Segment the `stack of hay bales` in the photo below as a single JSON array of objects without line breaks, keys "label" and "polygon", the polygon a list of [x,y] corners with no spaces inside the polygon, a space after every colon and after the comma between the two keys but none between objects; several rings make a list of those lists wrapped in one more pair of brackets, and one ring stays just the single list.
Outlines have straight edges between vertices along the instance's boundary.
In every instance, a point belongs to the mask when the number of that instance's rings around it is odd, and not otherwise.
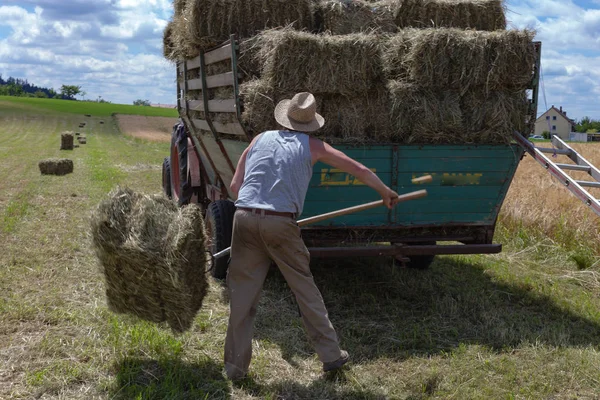
[{"label": "stack of hay bales", "polygon": [[108,306],[114,312],[131,314],[152,322],[167,322],[173,331],[182,332],[190,328],[207,292],[206,265],[206,240],[201,210],[194,204],[181,209],[166,197],[141,195],[128,189],[119,188],[111,192],[108,198],[99,205],[91,220],[93,242],[105,277]]},{"label": "stack of hay bales", "polygon": [[[174,18],[165,31],[165,57],[175,61],[191,57],[227,39],[230,33],[237,33],[242,43],[239,64],[244,78],[240,88],[243,110],[242,117],[248,131],[254,134],[276,127],[272,112],[279,101],[301,91],[315,93],[320,113],[326,118],[326,126],[314,135],[335,143],[366,143],[389,142],[404,144],[495,144],[509,141],[514,129],[524,132],[528,105],[526,90],[532,79],[535,60],[532,31],[507,30],[503,0],[294,0],[290,1],[264,0],[176,0]],[[232,98],[232,92],[214,92],[208,98]],[[232,115],[210,115],[217,122],[231,122]],[[203,112],[193,117],[204,118]]]}]

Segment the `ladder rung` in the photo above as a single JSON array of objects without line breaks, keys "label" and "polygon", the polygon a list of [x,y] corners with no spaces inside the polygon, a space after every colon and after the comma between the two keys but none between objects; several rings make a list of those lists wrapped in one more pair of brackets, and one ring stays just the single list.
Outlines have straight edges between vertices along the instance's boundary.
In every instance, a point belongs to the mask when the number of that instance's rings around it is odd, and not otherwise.
[{"label": "ladder rung", "polygon": [[591,171],[591,167],[587,166],[568,164],[556,164],[556,166],[562,169],[567,170],[589,172]]},{"label": "ladder rung", "polygon": [[580,186],[587,187],[600,188],[600,182],[581,181],[576,181]]},{"label": "ladder rung", "polygon": [[546,148],[536,147],[536,149],[544,153],[552,154],[571,155],[572,151],[569,149],[558,149]]}]

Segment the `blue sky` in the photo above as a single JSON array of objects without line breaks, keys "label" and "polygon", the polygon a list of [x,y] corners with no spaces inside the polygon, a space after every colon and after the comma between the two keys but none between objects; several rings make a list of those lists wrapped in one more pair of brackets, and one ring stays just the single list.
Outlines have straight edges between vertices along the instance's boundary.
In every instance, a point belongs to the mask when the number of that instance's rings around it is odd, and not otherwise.
[{"label": "blue sky", "polygon": [[[174,66],[162,57],[162,32],[172,14],[172,0],[0,0],[0,74],[27,79],[34,84],[58,89],[63,84],[81,85],[87,93],[86,98],[96,99],[100,96],[113,102],[130,104],[137,99],[147,99],[154,103],[175,104]],[[600,93],[600,0],[506,0],[509,28],[516,29],[530,28],[537,30],[537,39],[543,42],[542,60],[544,75],[544,91],[540,93],[540,113],[552,105],[563,107],[571,118],[579,119],[585,116],[600,119],[600,107],[597,99]]]}]

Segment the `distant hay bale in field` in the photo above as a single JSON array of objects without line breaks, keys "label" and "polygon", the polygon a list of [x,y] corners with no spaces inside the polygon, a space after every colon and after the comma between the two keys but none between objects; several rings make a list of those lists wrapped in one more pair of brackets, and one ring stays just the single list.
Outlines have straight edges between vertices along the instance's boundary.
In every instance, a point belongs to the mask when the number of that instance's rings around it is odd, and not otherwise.
[{"label": "distant hay bale in field", "polygon": [[184,19],[187,32],[178,34],[185,39],[174,42],[186,48],[182,53],[193,56],[198,54],[190,54],[189,50],[204,51],[224,41],[228,40],[231,34],[236,34],[242,38],[248,38],[265,29],[281,27],[290,25],[299,30],[313,30],[313,10],[311,0],[292,0],[286,1],[276,0],[188,0],[182,15]]},{"label": "distant hay bale in field", "polygon": [[383,41],[378,35],[358,34],[336,36],[326,34],[318,35],[287,29],[262,31],[257,40],[259,49],[257,56],[263,66],[262,77],[279,92],[296,92],[307,91],[315,94],[332,93],[350,96],[359,93],[366,92],[381,82],[382,74],[380,51]]},{"label": "distant hay bale in field", "polygon": [[470,29],[486,31],[502,30],[506,28],[506,20],[504,4],[503,0],[402,0],[396,12],[396,24],[401,28],[438,28],[442,27],[449,28]]},{"label": "distant hay bale in field", "polygon": [[501,91],[487,92],[483,90],[474,90],[462,95],[457,91],[435,91],[398,81],[389,81],[388,86],[391,107],[390,114],[394,133],[394,140],[408,144],[502,144],[511,142],[513,130],[523,132],[525,128],[525,120],[528,104],[525,91]]},{"label": "distant hay bale in field", "polygon": [[397,8],[398,0],[387,0],[375,1],[357,0],[350,2],[339,0],[320,0],[316,6],[318,15],[322,21],[322,30],[335,35],[341,35],[362,32],[374,31],[380,33],[391,32],[395,32],[398,30],[395,19],[395,13]]},{"label": "distant hay bale in field", "polygon": [[62,176],[73,172],[74,168],[73,161],[69,159],[65,159],[51,158],[52,159],[41,160],[38,164],[40,171],[42,175],[53,175]]},{"label": "distant hay bale in field", "polygon": [[[326,122],[324,127],[313,133],[313,136],[335,143],[363,143],[368,141],[389,139],[389,115],[387,111],[387,98],[384,90],[372,90],[361,96],[350,97],[337,94],[316,95],[317,105],[317,111],[324,117]],[[278,125],[274,118],[274,108],[279,101],[290,98],[296,93],[292,92],[279,93],[264,80],[254,80],[241,85],[240,90],[244,108],[242,118],[248,130],[254,135],[267,130],[277,129]]]},{"label": "distant hay bale in field", "polygon": [[206,294],[207,287],[206,270],[206,240],[201,209],[193,204],[180,210],[175,203],[162,196],[149,196],[136,193],[129,189],[119,188],[111,192],[106,200],[102,201],[93,214],[91,224],[93,243],[105,277],[108,306],[114,312],[131,314],[152,322],[166,322],[175,332],[182,332],[190,328]]},{"label": "distant hay bale in field", "polygon": [[72,133],[65,133],[61,134],[61,143],[60,150],[73,150],[73,147],[74,137]]},{"label": "distant hay bale in field", "polygon": [[478,87],[485,87],[488,91],[507,88],[525,88],[532,80],[535,61],[535,49],[533,43],[534,32],[525,30],[499,31],[494,32],[466,31],[454,29],[433,29],[421,30],[411,29],[402,31],[391,37],[383,52],[383,67],[389,79],[410,82],[424,87],[454,89],[458,90],[463,94]]},{"label": "distant hay bale in field", "polygon": [[85,144],[87,143],[87,139],[84,137],[78,137],[78,142],[81,144]]}]

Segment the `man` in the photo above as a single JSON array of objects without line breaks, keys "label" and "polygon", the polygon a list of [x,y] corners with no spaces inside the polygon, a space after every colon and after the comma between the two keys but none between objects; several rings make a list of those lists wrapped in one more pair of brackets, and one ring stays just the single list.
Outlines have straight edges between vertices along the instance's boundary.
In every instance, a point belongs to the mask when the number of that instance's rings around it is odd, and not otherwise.
[{"label": "man", "polygon": [[298,93],[290,100],[282,100],[275,109],[275,119],[285,129],[265,132],[257,136],[243,153],[239,161],[231,185],[231,190],[237,197],[231,248],[231,258],[228,270],[227,281],[230,299],[230,315],[225,346],[225,369],[229,378],[234,379],[244,377],[248,370],[252,353],[253,324],[262,286],[272,260],[276,263],[295,296],[308,334],[325,371],[330,371],[339,368],[349,360],[348,352],[340,349],[336,333],[330,321],[321,295],[315,284],[309,267],[310,255],[300,236],[300,229],[294,219],[301,214],[313,167],[316,162],[320,161],[354,176],[380,194],[389,209],[395,204],[398,195],[381,181],[371,170],[320,140],[308,135],[325,125],[323,117],[316,113],[315,97],[309,93]]}]

